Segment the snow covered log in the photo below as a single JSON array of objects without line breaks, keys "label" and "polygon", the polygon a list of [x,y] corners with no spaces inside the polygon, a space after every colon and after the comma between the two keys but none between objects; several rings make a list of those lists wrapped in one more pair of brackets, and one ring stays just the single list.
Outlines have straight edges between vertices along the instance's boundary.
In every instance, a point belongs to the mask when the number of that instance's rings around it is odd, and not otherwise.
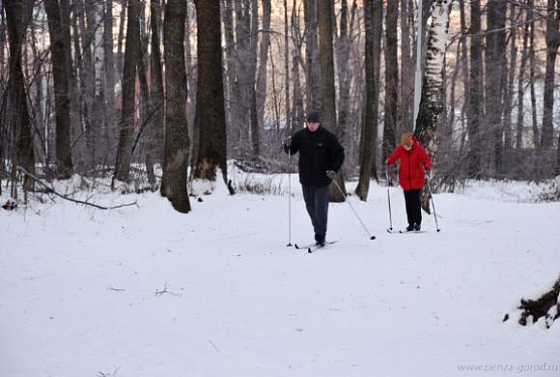
[{"label": "snow covered log", "polygon": [[[529,324],[536,323],[540,318],[544,318],[546,328],[550,328],[553,322],[560,317],[560,305],[559,301],[560,293],[560,277],[554,284],[552,288],[535,300],[529,299],[521,299],[521,303],[518,309],[522,310],[518,321],[521,325],[525,326]],[[506,321],[509,317],[507,314],[503,321]]]}]

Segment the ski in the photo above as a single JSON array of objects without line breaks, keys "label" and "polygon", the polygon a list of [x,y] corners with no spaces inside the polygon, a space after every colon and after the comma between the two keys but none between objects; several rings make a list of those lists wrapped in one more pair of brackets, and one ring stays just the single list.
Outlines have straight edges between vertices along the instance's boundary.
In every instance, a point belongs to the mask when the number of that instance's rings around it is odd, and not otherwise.
[{"label": "ski", "polygon": [[415,230],[410,231],[404,230],[399,230],[398,233],[401,234],[413,234],[422,233],[426,233],[426,231],[424,230],[417,231]]},{"label": "ski", "polygon": [[322,248],[328,245],[331,245],[336,243],[339,241],[326,241],[324,245],[322,246],[318,245],[315,243],[310,244],[301,246],[303,245],[294,244],[294,247],[299,250],[306,250],[309,252],[307,253],[312,253],[313,251],[319,249],[317,248]]},{"label": "ski", "polygon": [[312,253],[317,250],[320,249],[327,247],[329,245],[335,244],[338,241],[328,241],[324,243],[326,244],[320,245],[315,244],[307,248],[308,253]]}]

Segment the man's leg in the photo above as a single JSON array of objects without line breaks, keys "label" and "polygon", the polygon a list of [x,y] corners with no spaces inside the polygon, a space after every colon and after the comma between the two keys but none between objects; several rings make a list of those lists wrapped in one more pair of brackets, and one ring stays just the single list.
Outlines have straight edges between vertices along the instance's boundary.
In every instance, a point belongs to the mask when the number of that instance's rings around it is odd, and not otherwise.
[{"label": "man's leg", "polygon": [[327,228],[328,217],[329,195],[329,184],[315,188],[315,223],[314,228],[316,236],[316,240],[319,242],[324,242],[326,234]]},{"label": "man's leg", "polygon": [[316,222],[315,219],[315,188],[314,186],[302,185],[302,189],[305,205],[306,205],[306,209],[311,220],[313,226],[315,230],[315,227]]}]

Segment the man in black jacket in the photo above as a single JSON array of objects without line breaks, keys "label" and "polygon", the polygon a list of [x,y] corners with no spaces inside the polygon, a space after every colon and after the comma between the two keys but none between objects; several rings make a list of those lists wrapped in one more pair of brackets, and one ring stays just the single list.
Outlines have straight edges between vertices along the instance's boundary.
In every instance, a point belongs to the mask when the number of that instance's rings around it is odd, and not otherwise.
[{"label": "man in black jacket", "polygon": [[335,135],[322,126],[318,112],[312,110],[307,116],[307,127],[298,131],[292,136],[283,141],[284,151],[289,154],[300,152],[299,163],[299,179],[302,186],[303,195],[307,211],[311,219],[314,229],[316,242],[320,246],[324,245],[327,228],[329,193],[329,187],[332,180],[340,169],[344,160],[344,150]]}]

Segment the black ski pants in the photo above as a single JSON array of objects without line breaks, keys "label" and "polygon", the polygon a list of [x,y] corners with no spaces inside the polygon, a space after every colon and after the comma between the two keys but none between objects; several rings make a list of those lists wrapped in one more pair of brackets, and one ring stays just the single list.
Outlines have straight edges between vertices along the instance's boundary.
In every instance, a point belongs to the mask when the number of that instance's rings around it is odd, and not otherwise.
[{"label": "black ski pants", "polygon": [[416,224],[420,224],[422,220],[420,199],[421,189],[415,190],[404,190],[406,208],[408,224],[413,226]]},{"label": "black ski pants", "polygon": [[322,186],[316,186],[302,185],[303,195],[307,211],[311,219],[315,234],[320,236],[325,237],[327,228],[329,197],[329,184]]}]

